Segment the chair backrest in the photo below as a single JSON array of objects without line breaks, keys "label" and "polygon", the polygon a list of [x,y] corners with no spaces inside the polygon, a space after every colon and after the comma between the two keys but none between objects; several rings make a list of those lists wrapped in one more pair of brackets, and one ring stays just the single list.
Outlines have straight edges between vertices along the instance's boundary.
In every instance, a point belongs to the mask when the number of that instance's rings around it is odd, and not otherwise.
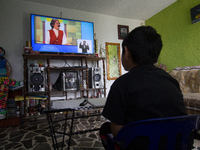
[{"label": "chair backrest", "polygon": [[193,129],[197,128],[197,120],[200,116],[200,115],[186,115],[188,116],[170,117],[164,118],[150,119],[138,121],[129,124],[125,126],[119,131],[115,140],[117,142],[123,147],[121,148],[126,148],[132,140],[139,136],[145,136],[149,137],[150,141],[149,150],[154,150],[158,149],[159,141],[160,137],[163,135],[167,135],[167,150],[171,150],[175,149],[175,147],[176,135],[181,133],[182,136],[181,141],[181,150],[187,150],[188,146],[189,138],[189,136]]}]

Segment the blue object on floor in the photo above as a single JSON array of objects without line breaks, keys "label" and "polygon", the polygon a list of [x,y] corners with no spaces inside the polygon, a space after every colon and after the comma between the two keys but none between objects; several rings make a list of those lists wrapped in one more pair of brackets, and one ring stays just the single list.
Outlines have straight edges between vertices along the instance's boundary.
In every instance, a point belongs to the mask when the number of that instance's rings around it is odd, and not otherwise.
[{"label": "blue object on floor", "polygon": [[181,133],[182,137],[181,142],[181,150],[187,150],[188,148],[189,136],[193,129],[195,129],[199,130],[200,124],[200,115],[189,115],[185,116],[171,117],[164,118],[160,118],[143,120],[134,122],[127,125],[122,128],[118,133],[116,139],[112,138],[112,136],[108,135],[108,150],[115,150],[114,146],[114,142],[119,144],[121,148],[125,149],[131,142],[131,141],[137,137],[141,136],[145,136],[149,137],[150,141],[149,150],[156,150],[158,149],[160,137],[163,135],[167,135],[167,150],[175,150],[176,135]]}]

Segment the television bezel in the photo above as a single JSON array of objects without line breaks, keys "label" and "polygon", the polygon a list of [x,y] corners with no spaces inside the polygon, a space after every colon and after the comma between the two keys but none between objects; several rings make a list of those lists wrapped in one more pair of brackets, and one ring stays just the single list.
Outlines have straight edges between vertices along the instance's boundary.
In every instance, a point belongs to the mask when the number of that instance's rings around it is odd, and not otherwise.
[{"label": "television bezel", "polygon": [[[32,19],[32,15],[33,17],[38,16],[51,18],[58,19],[67,20],[81,22],[92,23],[93,30],[92,33],[93,33],[92,36],[92,41],[91,39],[92,45],[91,43],[92,48],[92,52],[90,53],[86,53],[70,52],[71,51],[67,52],[68,51],[64,52],[58,52],[44,51],[40,51],[36,49],[32,49],[35,51],[37,51],[44,54],[68,54],[83,55],[94,55],[95,51],[94,42],[95,38],[94,40],[94,22],[82,20],[74,19],[65,18],[52,16],[45,15],[35,14],[30,14],[30,30],[31,34],[30,32],[31,38],[30,36],[31,46],[33,46],[33,41],[35,41],[35,25],[33,27],[33,22],[35,23],[35,19],[34,22]],[[63,46],[69,46],[69,45],[60,45]],[[41,45],[45,45],[47,44],[43,44]],[[53,44],[48,44],[51,45]],[[73,45],[70,45],[70,47],[71,46]]]}]

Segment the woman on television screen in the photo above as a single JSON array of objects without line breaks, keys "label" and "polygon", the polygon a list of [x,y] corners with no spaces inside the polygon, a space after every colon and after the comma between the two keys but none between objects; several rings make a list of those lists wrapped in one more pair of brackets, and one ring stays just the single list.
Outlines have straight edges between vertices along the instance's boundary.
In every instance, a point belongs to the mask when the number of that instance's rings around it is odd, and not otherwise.
[{"label": "woman on television screen", "polygon": [[67,39],[65,33],[61,30],[60,29],[60,24],[59,20],[55,19],[52,19],[51,24],[50,22],[50,26],[53,28],[50,30],[49,29],[46,35],[45,42],[47,44],[53,44],[62,45],[66,45],[67,43]]}]

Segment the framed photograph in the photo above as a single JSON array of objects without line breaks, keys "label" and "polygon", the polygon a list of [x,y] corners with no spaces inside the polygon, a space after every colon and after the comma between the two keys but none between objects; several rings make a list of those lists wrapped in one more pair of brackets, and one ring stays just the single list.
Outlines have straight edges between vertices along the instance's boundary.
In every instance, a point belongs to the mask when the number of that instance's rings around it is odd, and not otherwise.
[{"label": "framed photograph", "polygon": [[120,75],[121,77],[121,58],[120,47],[120,43],[110,43],[106,42],[106,56],[107,72],[107,79],[110,80],[114,80],[118,78]]},{"label": "framed photograph", "polygon": [[118,39],[123,39],[128,35],[129,31],[129,26],[122,25],[118,25]]}]

